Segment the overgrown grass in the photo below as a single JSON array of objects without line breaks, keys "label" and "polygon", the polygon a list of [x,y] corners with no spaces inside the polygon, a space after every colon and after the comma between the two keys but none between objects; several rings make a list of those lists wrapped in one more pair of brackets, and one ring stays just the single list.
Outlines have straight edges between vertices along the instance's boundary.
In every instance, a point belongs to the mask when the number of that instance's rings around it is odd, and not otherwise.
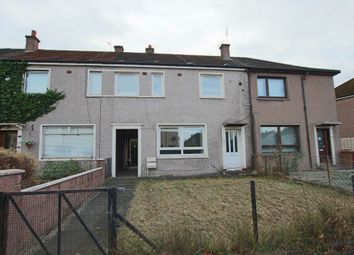
[{"label": "overgrown grass", "polygon": [[[288,180],[269,178],[255,178],[257,187],[257,201],[260,239],[258,246],[254,241],[253,237],[249,182],[252,178],[214,178],[179,180],[155,180],[143,181],[139,183],[128,214],[128,219],[158,246],[161,254],[284,254],[291,252],[298,254],[347,253],[354,248],[354,202],[351,196],[339,193],[334,190],[306,184],[302,185]],[[148,246],[127,229],[121,228],[118,239],[118,246],[121,254],[155,254]]]}]

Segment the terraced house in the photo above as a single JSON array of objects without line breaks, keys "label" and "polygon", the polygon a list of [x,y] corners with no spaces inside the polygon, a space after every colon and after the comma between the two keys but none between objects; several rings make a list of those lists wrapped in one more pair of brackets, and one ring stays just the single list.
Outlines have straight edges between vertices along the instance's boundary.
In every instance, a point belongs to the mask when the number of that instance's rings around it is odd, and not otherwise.
[{"label": "terraced house", "polygon": [[[30,123],[1,123],[0,146],[15,147],[19,150],[27,150],[36,155],[41,162],[54,160],[75,159],[79,160],[104,158],[111,159],[111,172],[113,176],[129,174],[138,176],[183,175],[214,173],[224,170],[254,169],[256,158],[276,153],[300,153],[304,156],[300,163],[307,170],[321,164],[323,155],[328,155],[334,165],[339,151],[339,137],[333,81],[332,77],[340,71],[295,66],[255,59],[230,56],[229,44],[221,44],[219,56],[182,55],[178,54],[157,54],[150,45],[143,53],[125,52],[123,46],[115,46],[111,52],[52,50],[39,49],[39,40],[34,32],[26,37],[26,49],[0,49],[0,60],[28,62],[28,69],[24,77],[23,89],[27,93],[41,93],[50,88],[65,92],[66,98],[59,102],[56,110]],[[21,145],[21,139],[33,139],[34,143],[30,150]]]}]

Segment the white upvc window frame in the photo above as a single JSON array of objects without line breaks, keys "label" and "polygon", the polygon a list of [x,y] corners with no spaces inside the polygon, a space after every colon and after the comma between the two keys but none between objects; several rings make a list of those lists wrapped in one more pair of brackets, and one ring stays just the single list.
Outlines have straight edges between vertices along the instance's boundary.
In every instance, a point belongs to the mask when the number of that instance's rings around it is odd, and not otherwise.
[{"label": "white upvc window frame", "polygon": [[[225,86],[224,77],[224,73],[214,72],[199,72],[198,80],[199,84],[199,96],[200,98],[211,99],[224,99],[225,97]],[[218,96],[203,96],[202,93],[202,81],[201,77],[204,75],[215,76],[220,76],[220,95]]]},{"label": "white upvc window frame", "polygon": [[[47,90],[48,90],[52,87],[50,86],[51,76],[51,69],[49,68],[35,68],[31,67],[26,70],[23,76],[23,91],[24,93],[33,94],[38,94],[37,93],[36,93],[27,92],[27,74],[30,72],[38,72],[42,71],[44,72],[48,72],[48,81]],[[47,93],[45,92],[43,93],[38,93],[39,94],[42,94]]]},{"label": "white upvc window frame", "polygon": [[[157,123],[157,159],[177,159],[200,158],[208,158],[207,130],[207,125],[204,123],[167,123]],[[184,140],[183,133],[183,128],[187,128],[190,127],[202,127],[202,139],[203,147],[183,147]],[[180,141],[179,147],[175,147],[161,148],[161,128],[174,128],[178,129],[178,133]],[[203,153],[199,154],[183,154],[183,150],[190,150],[188,149],[195,150],[203,150]],[[171,150],[181,150],[181,154],[160,154],[161,149],[166,151]]]},{"label": "white upvc window frame", "polygon": [[[150,97],[165,97],[165,73],[163,72],[153,71],[150,73],[151,81],[151,93]],[[153,77],[153,75],[156,75],[157,74],[161,75],[161,95],[154,95]]]},{"label": "white upvc window frame", "polygon": [[[119,70],[114,73],[114,96],[119,97],[140,97],[140,71],[136,70]],[[117,90],[118,86],[117,82],[119,74],[133,74],[137,75],[138,79],[138,87],[137,94],[135,95],[120,95]]]},{"label": "white upvc window frame", "polygon": [[[95,160],[96,158],[96,125],[94,124],[44,124],[40,125],[39,146],[39,150],[38,157],[39,161],[56,161],[77,160]],[[62,157],[54,158],[43,158],[44,138],[43,134],[44,136],[43,129],[45,127],[92,127],[93,129],[93,144],[92,142],[93,150],[93,157],[72,157],[60,158]]]},{"label": "white upvc window frame", "polygon": [[[103,72],[100,70],[88,70],[87,77],[87,86],[86,95],[89,97],[98,97],[102,96],[103,86]],[[91,73],[100,73],[101,77],[101,85],[100,85],[101,87],[100,94],[91,94],[90,92],[91,84],[90,80],[91,82]]]}]

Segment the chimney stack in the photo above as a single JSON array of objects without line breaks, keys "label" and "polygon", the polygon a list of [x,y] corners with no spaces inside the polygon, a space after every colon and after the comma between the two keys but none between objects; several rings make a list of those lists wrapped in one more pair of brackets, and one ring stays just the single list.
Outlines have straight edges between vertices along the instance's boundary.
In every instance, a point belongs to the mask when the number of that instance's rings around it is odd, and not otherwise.
[{"label": "chimney stack", "polygon": [[40,40],[36,37],[36,32],[37,31],[33,30],[31,31],[31,35],[26,35],[26,43],[25,50],[26,52],[30,52],[37,51],[39,48],[39,44]]},{"label": "chimney stack", "polygon": [[222,43],[220,47],[219,47],[221,55],[221,57],[225,60],[231,60],[230,53],[230,44]]},{"label": "chimney stack", "polygon": [[148,48],[144,49],[146,50],[146,53],[153,54],[154,54],[154,47],[153,49],[152,45],[148,45]]},{"label": "chimney stack", "polygon": [[120,45],[115,45],[114,47],[114,51],[118,53],[120,53],[124,52],[124,47]]}]

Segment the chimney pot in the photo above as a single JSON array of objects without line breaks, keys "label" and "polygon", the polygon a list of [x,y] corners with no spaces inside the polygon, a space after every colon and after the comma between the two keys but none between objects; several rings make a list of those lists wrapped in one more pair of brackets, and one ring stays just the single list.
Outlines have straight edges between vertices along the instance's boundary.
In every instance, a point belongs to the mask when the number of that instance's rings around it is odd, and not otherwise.
[{"label": "chimney pot", "polygon": [[124,52],[124,47],[120,45],[115,45],[114,48],[115,52],[120,53]]},{"label": "chimney pot", "polygon": [[39,45],[40,41],[37,37],[36,34],[38,33],[34,30],[32,30],[31,33],[31,35],[27,35],[25,36],[26,40],[25,50],[26,52],[30,52],[37,51],[39,49]]},{"label": "chimney pot", "polygon": [[230,53],[230,44],[222,43],[220,47],[219,47],[221,55],[221,57],[225,60],[231,60]]},{"label": "chimney pot", "polygon": [[154,49],[150,43],[146,49],[145,48],[146,52],[146,53],[153,54],[154,54]]}]

